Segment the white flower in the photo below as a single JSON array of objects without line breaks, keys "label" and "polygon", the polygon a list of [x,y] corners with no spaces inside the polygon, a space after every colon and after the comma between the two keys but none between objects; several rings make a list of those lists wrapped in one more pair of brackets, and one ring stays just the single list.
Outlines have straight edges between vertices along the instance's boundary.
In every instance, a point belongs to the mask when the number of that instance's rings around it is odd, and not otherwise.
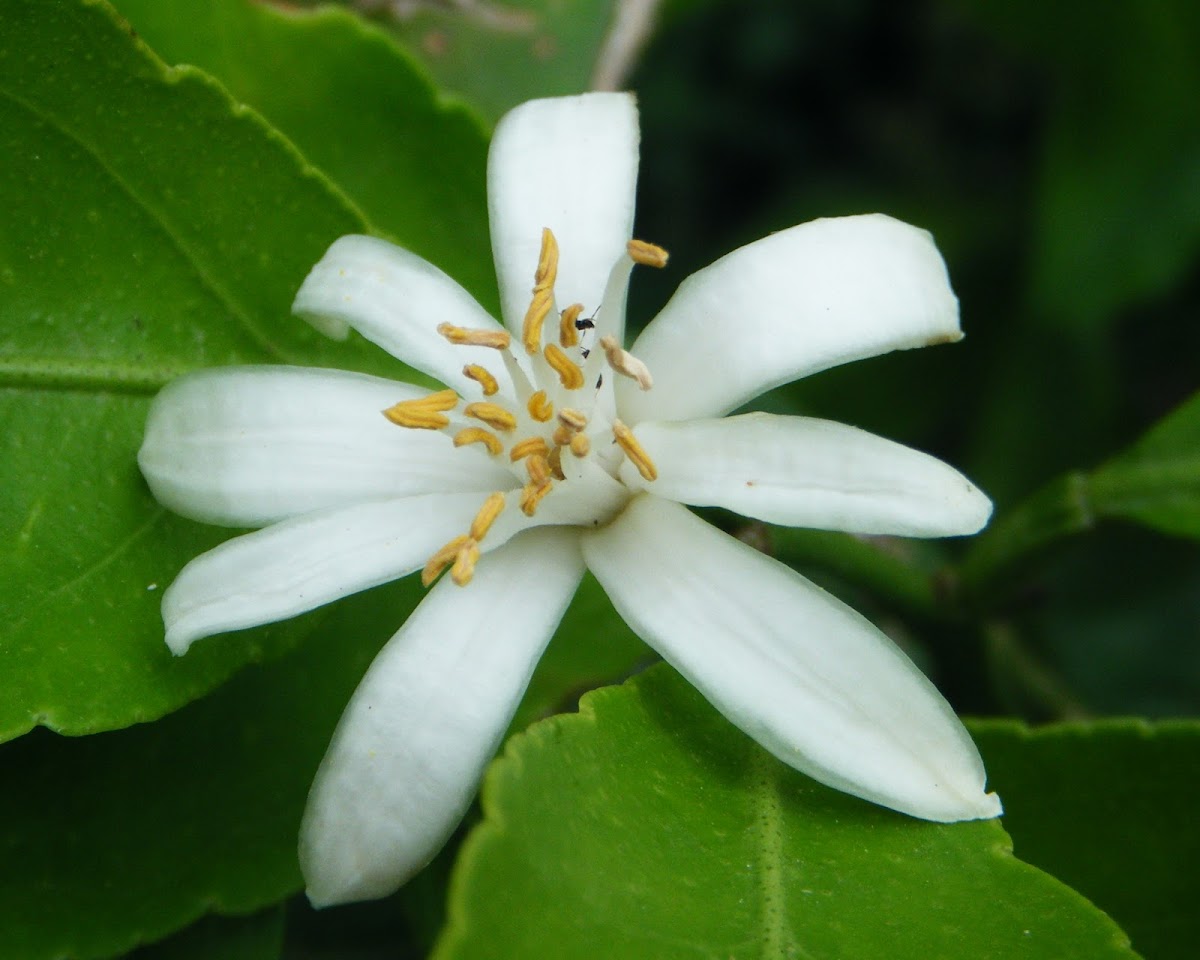
[{"label": "white flower", "polygon": [[155,401],[138,461],[157,498],[179,513],[211,523],[265,528],[234,539],[188,564],[162,599],[168,644],[179,655],[200,637],[282,619],[423,568],[427,583],[451,568],[377,657],[346,709],[311,791],[299,848],[310,897],[318,905],[386,895],[429,861],[462,816],[546,645],[587,566],[626,621],[732,721],[781,760],[827,784],[914,816],[943,822],[998,815],[977,750],[952,710],[918,669],[868,621],[788,568],[706,524],[680,504],[721,506],[768,522],[880,534],[940,536],[973,533],[987,521],[991,503],[962,476],[938,460],[851,427],[800,417],[725,414],[775,385],[851,360],[959,338],[958,310],[941,258],[927,233],[880,215],[816,221],[778,233],[734,252],[688,279],[627,353],[622,348],[627,283],[633,263],[665,263],[661,249],[631,240],[638,137],[635,103],[628,95],[593,94],[528,103],[510,113],[495,131],[488,171],[492,239],[506,328],[497,324],[451,279],[414,255],[377,239],[354,235],[337,240],[300,289],[294,308],[332,337],[354,330],[450,388],[437,392],[354,373],[286,367],[248,367],[200,372],[169,385]]}]

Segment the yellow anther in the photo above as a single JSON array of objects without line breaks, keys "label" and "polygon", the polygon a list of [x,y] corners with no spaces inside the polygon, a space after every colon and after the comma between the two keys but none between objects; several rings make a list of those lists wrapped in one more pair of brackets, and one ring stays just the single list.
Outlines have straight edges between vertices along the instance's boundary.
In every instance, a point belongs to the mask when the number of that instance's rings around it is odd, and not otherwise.
[{"label": "yellow anther", "polygon": [[546,457],[535,454],[526,458],[526,467],[531,483],[539,487],[549,482],[551,475],[551,470]]},{"label": "yellow anther", "polygon": [[579,340],[579,334],[575,324],[576,321],[583,310],[583,304],[577,303],[569,306],[560,314],[560,321],[559,342],[564,349],[578,345]]},{"label": "yellow anther", "polygon": [[505,507],[506,502],[504,494],[496,491],[489,496],[475,516],[470,527],[469,536],[476,541],[482,540],[496,519]]},{"label": "yellow anther", "polygon": [[552,441],[556,447],[564,446],[569,444],[573,436],[578,433],[572,429],[560,423],[554,430],[551,437]]},{"label": "yellow anther", "polygon": [[544,439],[539,436],[533,436],[520,441],[513,445],[509,452],[510,461],[514,463],[527,456],[534,455],[547,456],[549,448]]},{"label": "yellow anther", "polygon": [[494,376],[485,368],[476,364],[470,364],[463,367],[463,375],[480,384],[485,396],[493,396],[498,392],[499,386]]},{"label": "yellow anther", "polygon": [[590,441],[586,433],[578,433],[570,439],[569,446],[572,453],[578,458],[582,458],[587,456],[590,450]]},{"label": "yellow anther", "polygon": [[552,306],[553,298],[549,291],[540,290],[535,293],[522,325],[522,340],[527,352],[531,355],[538,352],[541,342],[544,321]]},{"label": "yellow anther", "polygon": [[449,564],[454,561],[460,549],[470,538],[463,535],[451,540],[432,555],[424,566],[421,577],[423,587],[429,587]]},{"label": "yellow anther", "polygon": [[399,402],[381,412],[391,422],[399,426],[415,429],[440,429],[449,425],[449,419],[438,411],[437,407],[425,404],[422,399]]},{"label": "yellow anther", "polygon": [[553,405],[544,390],[538,390],[531,395],[527,403],[527,409],[532,419],[538,422],[547,422],[553,417],[554,411]]},{"label": "yellow anther", "polygon": [[553,483],[549,482],[539,487],[531,482],[523,488],[522,497],[520,505],[522,512],[527,516],[531,517],[535,515],[538,504],[553,488]]},{"label": "yellow anther", "polygon": [[441,429],[449,424],[449,420],[441,413],[455,407],[460,399],[454,390],[442,390],[425,396],[400,402],[382,411],[383,415],[394,424],[405,427],[417,429]]},{"label": "yellow anther", "polygon": [[476,402],[467,405],[463,411],[466,416],[477,419],[498,430],[505,432],[513,431],[516,426],[516,417],[506,409],[498,404],[487,402]]},{"label": "yellow anther", "polygon": [[480,556],[480,552],[477,542],[469,536],[463,545],[459,548],[450,571],[450,577],[457,586],[465,586],[471,581]]},{"label": "yellow anther", "polygon": [[653,379],[646,365],[627,351],[621,348],[615,337],[607,335],[600,339],[599,344],[604,351],[609,364],[617,373],[635,380],[643,391],[649,390],[653,385]]},{"label": "yellow anther", "polygon": [[547,458],[548,465],[554,477],[559,480],[564,480],[565,476],[561,464],[561,458],[562,446],[555,446],[550,452]]},{"label": "yellow anther", "polygon": [[584,430],[588,423],[588,419],[586,415],[576,409],[565,407],[559,409],[558,416],[559,422],[564,426],[576,432]]},{"label": "yellow anther", "polygon": [[612,425],[614,438],[641,475],[647,481],[654,481],[657,477],[657,470],[654,464],[631,430],[619,419],[614,419]]},{"label": "yellow anther", "polygon": [[656,268],[664,268],[669,260],[669,253],[661,247],[647,242],[634,239],[627,242],[627,253],[635,263]]},{"label": "yellow anther", "polygon": [[504,350],[508,348],[511,342],[511,337],[508,332],[501,330],[483,330],[458,327],[448,323],[440,323],[436,331],[451,343],[457,345],[481,346],[499,350]]},{"label": "yellow anther", "polygon": [[499,455],[503,449],[503,445],[497,436],[482,428],[476,427],[468,427],[461,430],[454,436],[453,441],[455,447],[460,447],[475,443],[481,443],[485,445],[491,455]]},{"label": "yellow anther", "polygon": [[535,278],[534,292],[547,291],[552,289],[556,280],[559,251],[556,239],[549,228],[543,228],[539,258]]},{"label": "yellow anther", "polygon": [[576,390],[583,386],[584,380],[584,375],[581,367],[570,359],[557,344],[551,343],[546,345],[544,352],[545,359],[558,375],[563,387],[569,390]]}]

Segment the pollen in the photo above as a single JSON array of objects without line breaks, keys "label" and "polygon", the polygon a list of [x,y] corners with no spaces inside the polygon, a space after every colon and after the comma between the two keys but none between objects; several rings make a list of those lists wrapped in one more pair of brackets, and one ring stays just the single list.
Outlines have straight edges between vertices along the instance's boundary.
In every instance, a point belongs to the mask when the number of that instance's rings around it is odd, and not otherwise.
[{"label": "pollen", "polygon": [[553,405],[544,390],[538,390],[531,395],[527,403],[527,409],[532,419],[538,422],[547,422],[553,417],[554,411]]},{"label": "pollen", "polygon": [[503,449],[503,445],[497,436],[482,428],[476,427],[467,427],[455,434],[453,441],[455,447],[460,447],[475,443],[482,443],[491,455],[499,455]]},{"label": "pollen", "polygon": [[647,481],[653,481],[657,479],[657,468],[630,429],[620,419],[613,419],[612,426],[614,439],[621,448],[642,477]]},{"label": "pollen", "polygon": [[442,390],[423,397],[400,402],[382,411],[383,415],[391,422],[399,426],[416,429],[441,429],[449,424],[449,419],[443,414],[457,405],[459,398],[453,390]]},{"label": "pollen", "polygon": [[469,532],[469,537],[477,541],[482,540],[496,519],[503,510],[506,502],[504,494],[500,492],[494,492],[489,496],[480,509],[473,520]]},{"label": "pollen", "polygon": [[516,428],[516,418],[511,412],[498,404],[487,402],[476,402],[467,405],[463,411],[466,416],[477,419],[502,432],[510,432]]},{"label": "pollen", "polygon": [[642,391],[648,391],[653,385],[653,379],[648,368],[644,363],[622,348],[613,336],[608,335],[601,338],[600,345],[605,352],[609,365],[618,373],[636,381]]},{"label": "pollen", "polygon": [[522,511],[526,516],[533,517],[540,502],[552,489],[553,483],[548,481],[540,487],[531,482],[525,485],[520,505]]},{"label": "pollen", "polygon": [[549,290],[540,290],[535,293],[522,325],[522,341],[528,354],[532,355],[537,353],[541,342],[543,326],[546,317],[549,313],[553,302],[553,296]]},{"label": "pollen", "polygon": [[536,454],[544,457],[548,455],[549,448],[544,438],[540,436],[535,436],[527,438],[516,443],[512,446],[509,452],[510,461],[515,463],[525,457]]},{"label": "pollen", "polygon": [[584,308],[583,304],[575,303],[563,310],[560,317],[559,344],[565,349],[578,345],[579,335],[576,323]]},{"label": "pollen", "polygon": [[549,228],[543,228],[538,264],[535,276],[534,292],[552,289],[556,280],[559,255],[559,250],[555,236]]},{"label": "pollen", "polygon": [[570,438],[569,447],[573,455],[581,459],[587,456],[590,450],[590,441],[587,435],[581,432]]},{"label": "pollen", "polygon": [[544,356],[547,362],[558,375],[563,387],[569,390],[576,390],[582,387],[584,382],[584,376],[582,368],[568,357],[557,344],[551,343],[544,348]]},{"label": "pollen", "polygon": [[463,375],[480,384],[485,396],[493,396],[498,392],[499,386],[494,376],[485,368],[476,364],[470,364],[463,367]]},{"label": "pollen", "polygon": [[471,581],[480,557],[480,551],[477,543],[473,538],[467,537],[465,542],[457,551],[450,573],[451,578],[457,586],[465,586]]},{"label": "pollen", "polygon": [[452,344],[459,345],[481,346],[499,350],[506,350],[510,346],[511,337],[508,332],[501,330],[483,330],[458,327],[448,323],[440,323],[436,331]]},{"label": "pollen", "polygon": [[464,534],[451,540],[432,555],[426,563],[422,571],[421,580],[423,586],[428,587],[434,582],[444,569],[454,561],[461,547],[465,545],[470,538]]},{"label": "pollen", "polygon": [[539,488],[548,484],[551,478],[551,469],[546,457],[534,453],[526,459],[526,467],[531,483]]},{"label": "pollen", "polygon": [[559,423],[575,432],[583,431],[587,426],[588,420],[586,415],[576,409],[565,407],[559,410],[558,417]]},{"label": "pollen", "polygon": [[660,269],[666,266],[669,258],[668,252],[663,248],[654,244],[634,239],[627,242],[627,253],[635,263]]}]

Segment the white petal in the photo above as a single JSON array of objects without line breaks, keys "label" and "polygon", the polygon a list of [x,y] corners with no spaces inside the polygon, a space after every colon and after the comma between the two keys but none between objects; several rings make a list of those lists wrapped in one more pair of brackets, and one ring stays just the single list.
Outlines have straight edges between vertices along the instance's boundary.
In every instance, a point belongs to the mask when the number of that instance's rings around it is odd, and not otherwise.
[{"label": "white petal", "polygon": [[462,589],[444,577],[377,657],[346,709],[312,787],[301,830],[300,859],[310,900],[318,906],[386,896],[422,868],[437,852],[460,819],[496,749],[538,659],[574,593],[583,570],[575,531],[539,530],[525,534],[484,560],[470,585]]},{"label": "white petal", "polygon": [[467,529],[483,498],[479,493],[433,494],[360,504],[307,514],[228,541],[188,563],[162,598],[167,644],[176,655],[183,655],[194,640],[224,632],[287,619],[345,596],[403,577],[422,566],[437,549]]},{"label": "white petal", "polygon": [[628,381],[618,384],[618,406],[625,421],[686,419],[724,414],[772,387],[842,363],[895,350],[959,340],[958,303],[950,288],[944,263],[929,233],[880,214],[815,221],[785,230],[737,250],[685,280],[659,316],[646,329],[630,350],[651,369],[656,386],[644,394]]},{"label": "white petal", "polygon": [[560,309],[578,301],[590,313],[599,306],[610,270],[623,254],[632,229],[639,142],[636,103],[630,94],[593,93],[580,96],[530,101],[509,112],[497,126],[489,152],[488,187],[492,243],[504,320],[517,335],[530,302],[543,228],[551,228],[561,250],[556,291]]},{"label": "white petal", "polygon": [[999,799],[984,792],[985,773],[979,754],[959,720],[934,687],[893,643],[862,617],[785,566],[716,530],[674,503],[643,494],[611,526],[583,536],[584,557],[625,620],[703,693],[723,714],[782,761],[831,786],[926,820],[947,821],[993,817],[1000,813]]},{"label": "white petal", "polygon": [[380,412],[397,402],[428,393],[410,385],[348,372],[281,366],[228,368],[204,371],[175,380],[155,397],[138,462],[156,498],[175,512],[203,522],[232,526],[262,526],[290,516],[365,499],[433,492],[505,489],[514,484],[510,473],[478,448],[455,449],[447,436],[434,431],[402,429],[388,422]]},{"label": "white petal", "polygon": [[427,374],[469,397],[479,387],[461,373],[465,364],[481,364],[497,378],[503,396],[513,396],[511,381],[495,349],[452,345],[436,331],[441,322],[474,329],[498,329],[496,322],[461,286],[432,264],[401,248],[378,238],[350,234],[337,240],[307,276],[294,301],[293,311],[333,338],[344,339],[350,327],[408,365]]},{"label": "white petal", "polygon": [[755,413],[722,419],[642,423],[634,432],[657,468],[658,479],[647,483],[627,461],[620,474],[627,486],[646,489],[658,496],[695,506],[717,506],[772,523],[861,533],[927,537],[955,536],[977,532],[990,517],[991,502],[961,474],[936,458],[850,426],[824,420]]}]

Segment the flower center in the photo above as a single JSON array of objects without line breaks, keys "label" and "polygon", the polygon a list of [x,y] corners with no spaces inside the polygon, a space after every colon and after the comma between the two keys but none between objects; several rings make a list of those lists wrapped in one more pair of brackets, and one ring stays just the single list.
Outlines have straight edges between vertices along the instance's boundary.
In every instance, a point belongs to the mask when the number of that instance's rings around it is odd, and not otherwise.
[{"label": "flower center", "polygon": [[[490,493],[466,532],[432,554],[421,575],[427,587],[448,567],[456,585],[469,584],[480,556],[480,545],[513,496],[526,518],[533,520],[547,497],[570,498],[570,507],[544,522],[598,524],[614,517],[631,495],[616,477],[621,463],[627,458],[647,482],[657,479],[657,469],[630,429],[617,418],[611,376],[606,384],[606,372],[634,379],[643,391],[652,388],[653,380],[647,366],[622,348],[615,336],[603,332],[612,322],[604,310],[623,309],[625,284],[635,263],[661,268],[667,264],[668,252],[654,245],[633,239],[611,272],[604,300],[591,316],[584,317],[584,305],[575,303],[559,311],[554,294],[560,252],[553,232],[544,228],[530,305],[519,338],[526,356],[522,362],[507,331],[466,329],[443,322],[437,331],[452,344],[495,349],[514,386],[516,403],[511,407],[489,399],[466,402],[451,388],[393,405],[382,414],[399,427],[446,431],[457,448],[479,444],[490,457],[503,460],[519,482],[519,490]],[[467,364],[463,375],[478,384],[485,398],[497,397],[501,387],[495,375],[482,364]],[[556,329],[545,322],[553,315],[557,317]]]}]

